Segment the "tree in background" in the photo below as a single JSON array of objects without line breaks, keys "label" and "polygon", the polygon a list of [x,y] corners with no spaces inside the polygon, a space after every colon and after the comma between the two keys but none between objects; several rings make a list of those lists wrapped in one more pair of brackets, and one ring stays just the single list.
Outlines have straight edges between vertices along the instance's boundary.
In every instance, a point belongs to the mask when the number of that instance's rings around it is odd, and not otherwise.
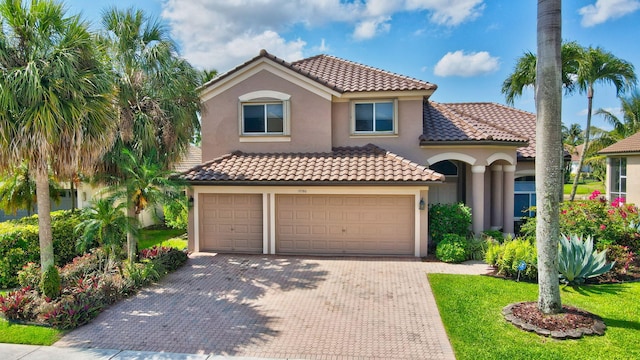
[{"label": "tree in background", "polygon": [[[102,18],[103,41],[107,48],[118,91],[117,107],[119,135],[110,151],[103,157],[100,180],[111,185],[120,185],[130,192],[126,195],[128,216],[135,217],[146,205],[144,195],[134,192],[142,188],[131,186],[131,168],[126,167],[134,157],[138,163],[153,163],[163,170],[167,170],[183,157],[200,126],[198,115],[200,105],[197,89],[203,79],[203,75],[177,54],[175,43],[169,38],[167,29],[158,22],[147,17],[142,11],[133,9],[121,10],[110,8],[105,11]],[[130,232],[127,237],[129,258],[135,258],[137,240]]]},{"label": "tree in background", "polygon": [[113,90],[111,79],[103,63],[98,44],[88,30],[88,25],[77,16],[67,16],[63,6],[50,0],[33,0],[27,5],[15,0],[1,0],[0,5],[0,17],[2,24],[0,31],[0,169],[6,172],[18,168],[25,160],[36,184],[41,268],[44,274],[54,263],[50,210],[49,179],[50,170],[58,178],[68,177],[79,168],[90,174],[94,164],[111,145],[115,129],[112,104]]},{"label": "tree in background", "polygon": [[559,150],[562,146],[561,129],[561,118],[563,67],[561,56],[561,0],[538,0],[537,25],[537,51],[539,58],[537,64],[535,90],[537,119],[536,124],[536,196],[537,200],[536,213],[536,238],[538,258],[538,280],[539,288],[538,309],[545,314],[557,314],[562,310],[558,274],[558,243],[560,235],[559,224],[559,195],[562,184],[562,156]]},{"label": "tree in background", "polygon": [[583,165],[590,146],[590,134],[594,92],[594,86],[597,84],[612,84],[616,89],[617,96],[621,94],[636,83],[636,76],[634,70],[634,66],[630,63],[615,56],[599,47],[594,48],[590,47],[583,51],[578,61],[578,69],[576,83],[579,89],[580,93],[586,93],[587,97],[587,119],[584,134],[584,150],[581,155],[579,160],[577,173],[573,183],[571,194],[569,199],[573,202],[576,192]]},{"label": "tree in background", "polygon": [[[23,162],[18,168],[14,169],[12,173],[3,175],[4,180],[0,182],[0,207],[5,213],[16,214],[18,210],[26,210],[29,216],[35,211],[35,206],[37,202],[36,189],[36,184],[29,172],[29,168],[27,163]],[[60,200],[60,187],[50,174],[49,181],[49,192],[51,200],[59,204]]]}]

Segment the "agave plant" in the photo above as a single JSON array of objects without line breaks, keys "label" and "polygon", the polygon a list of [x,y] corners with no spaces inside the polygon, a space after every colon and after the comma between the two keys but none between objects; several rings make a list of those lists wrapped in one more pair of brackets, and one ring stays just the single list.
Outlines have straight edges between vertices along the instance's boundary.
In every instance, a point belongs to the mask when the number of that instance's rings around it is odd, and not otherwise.
[{"label": "agave plant", "polygon": [[567,284],[572,285],[576,285],[584,283],[586,279],[599,276],[611,270],[616,262],[606,263],[606,250],[599,252],[593,249],[593,239],[589,235],[584,240],[575,233],[569,236],[563,235],[560,238],[560,245],[558,255],[558,268],[560,279]]}]

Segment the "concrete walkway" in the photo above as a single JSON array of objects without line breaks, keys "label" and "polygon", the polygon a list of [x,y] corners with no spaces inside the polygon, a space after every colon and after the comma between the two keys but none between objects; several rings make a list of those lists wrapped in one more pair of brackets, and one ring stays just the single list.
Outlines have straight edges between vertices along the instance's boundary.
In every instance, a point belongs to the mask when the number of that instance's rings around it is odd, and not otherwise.
[{"label": "concrete walkway", "polygon": [[[455,359],[445,332],[425,273],[483,274],[489,270],[485,263],[476,262],[454,265],[435,262],[422,262],[414,258],[326,258],[200,254],[192,256],[184,268],[168,276],[163,282],[109,308],[91,323],[69,333],[52,347],[42,347],[15,359],[88,358],[105,359],[223,359],[231,356],[237,359]],[[13,359],[5,356],[4,345],[0,347],[0,359]]]}]

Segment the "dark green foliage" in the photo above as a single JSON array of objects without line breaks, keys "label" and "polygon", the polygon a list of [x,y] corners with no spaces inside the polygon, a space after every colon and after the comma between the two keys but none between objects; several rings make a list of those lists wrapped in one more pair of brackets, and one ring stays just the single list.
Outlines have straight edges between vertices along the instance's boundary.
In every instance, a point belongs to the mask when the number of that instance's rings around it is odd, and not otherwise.
[{"label": "dark green foliage", "polygon": [[163,207],[165,224],[169,227],[174,229],[178,229],[186,231],[188,224],[188,217],[189,205],[187,196],[181,194],[172,201],[167,202]]},{"label": "dark green foliage", "polygon": [[51,265],[42,275],[40,283],[39,288],[41,292],[44,297],[53,299],[57,298],[60,294],[61,290],[61,281],[59,273],[57,267]]},{"label": "dark green foliage", "polygon": [[483,230],[482,236],[486,238],[491,238],[496,240],[499,242],[503,242],[504,238],[503,237],[503,233],[499,230],[485,230],[484,232]]},{"label": "dark green foliage", "polygon": [[455,234],[445,234],[442,239],[438,244],[436,250],[436,257],[440,260],[446,262],[454,263],[458,263],[466,260],[467,256],[466,251],[466,238]]},{"label": "dark green foliage", "polygon": [[481,238],[467,238],[465,245],[466,256],[466,260],[484,260],[487,247],[487,241]]},{"label": "dark green foliage", "polygon": [[465,237],[468,235],[471,224],[471,209],[462,203],[456,204],[434,204],[429,207],[429,233],[432,240],[437,244],[444,238],[445,234],[456,234]]},{"label": "dark green foliage", "polygon": [[486,263],[497,268],[499,274],[509,277],[517,277],[518,273],[518,266],[524,261],[526,268],[520,275],[520,279],[537,280],[537,250],[535,245],[530,240],[517,238],[519,239],[506,239],[504,243],[493,242],[489,242],[485,257]]},{"label": "dark green foliage", "polygon": [[[14,287],[18,284],[17,273],[29,262],[39,263],[40,260],[37,215],[21,219],[2,223],[0,227],[0,288],[9,288]],[[56,266],[62,266],[72,260],[78,253],[75,248],[76,238],[74,229],[80,222],[82,218],[80,212],[62,211],[52,212],[52,223],[53,243]]]}]

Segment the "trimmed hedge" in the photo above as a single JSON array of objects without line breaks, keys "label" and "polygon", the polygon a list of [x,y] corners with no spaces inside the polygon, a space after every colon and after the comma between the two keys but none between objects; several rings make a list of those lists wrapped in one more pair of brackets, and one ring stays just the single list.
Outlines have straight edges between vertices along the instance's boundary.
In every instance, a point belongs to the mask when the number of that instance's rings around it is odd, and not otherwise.
[{"label": "trimmed hedge", "polygon": [[[37,215],[26,218],[0,223],[0,288],[11,288],[18,285],[17,272],[30,262],[39,264],[40,259]],[[52,231],[55,265],[63,266],[79,254],[75,247],[77,238],[74,229],[82,220],[81,212],[77,211],[73,213],[68,210],[52,211]]]}]

